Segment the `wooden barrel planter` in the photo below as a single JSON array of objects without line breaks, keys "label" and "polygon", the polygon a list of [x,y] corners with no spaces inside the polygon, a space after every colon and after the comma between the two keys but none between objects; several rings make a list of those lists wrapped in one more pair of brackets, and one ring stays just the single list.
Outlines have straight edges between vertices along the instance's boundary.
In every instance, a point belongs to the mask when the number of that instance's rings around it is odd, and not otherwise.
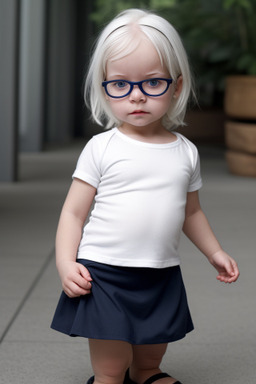
[{"label": "wooden barrel planter", "polygon": [[228,117],[228,121],[225,124],[225,139],[227,148],[226,157],[229,170],[234,174],[243,176],[256,177],[256,76],[231,76],[227,78],[225,94],[225,112]]}]

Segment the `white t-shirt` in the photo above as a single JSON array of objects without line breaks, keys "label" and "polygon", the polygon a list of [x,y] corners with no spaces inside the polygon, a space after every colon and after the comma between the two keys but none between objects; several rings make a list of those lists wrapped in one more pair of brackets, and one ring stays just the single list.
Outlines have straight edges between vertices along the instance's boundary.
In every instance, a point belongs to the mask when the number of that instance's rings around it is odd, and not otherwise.
[{"label": "white t-shirt", "polygon": [[197,149],[190,141],[180,134],[174,132],[177,138],[174,142],[162,144],[145,143],[131,138],[120,132],[116,127],[109,131],[96,135],[88,142],[80,156],[73,177],[84,181],[97,188],[94,207],[88,223],[84,229],[77,257],[81,259],[87,259],[106,264],[121,266],[163,268],[180,264],[178,246],[185,215],[185,209],[187,192],[198,190],[202,185],[200,173],[200,163]]}]

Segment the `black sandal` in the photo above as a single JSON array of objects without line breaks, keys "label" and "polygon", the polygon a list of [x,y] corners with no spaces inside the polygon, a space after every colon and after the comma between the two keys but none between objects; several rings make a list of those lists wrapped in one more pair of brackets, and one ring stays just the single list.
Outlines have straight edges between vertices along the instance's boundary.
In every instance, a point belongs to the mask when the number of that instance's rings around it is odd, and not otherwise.
[{"label": "black sandal", "polygon": [[[151,384],[158,380],[162,378],[171,377],[169,374],[165,373],[158,373],[148,378],[144,383],[145,384]],[[127,370],[124,381],[124,384],[137,384],[132,380],[130,379],[129,374],[129,370]],[[177,381],[173,384],[183,384],[179,381]],[[91,384],[93,383],[89,383],[87,384]]]},{"label": "black sandal", "polygon": [[127,369],[124,380],[123,384],[138,384],[132,380],[129,375],[129,369]]},{"label": "black sandal", "polygon": [[94,376],[93,376],[89,378],[87,382],[87,384],[93,384],[94,380]]},{"label": "black sandal", "polygon": [[[165,373],[159,373],[152,376],[145,381],[144,384],[151,384],[158,380],[162,378],[171,377],[169,374]],[[129,370],[127,370],[126,373],[125,378],[123,384],[135,384],[137,383],[130,379],[129,374]],[[87,382],[87,384],[93,384],[94,380],[94,376],[92,376]],[[179,381],[177,381],[173,384],[183,384]]]},{"label": "black sandal", "polygon": [[[144,384],[151,384],[156,381],[162,378],[171,377],[169,374],[165,373],[159,373],[157,374],[152,376],[145,381]],[[173,384],[183,384],[179,381],[177,381]]]},{"label": "black sandal", "polygon": [[[129,368],[126,372],[123,384],[138,384],[136,383],[130,379],[129,374]],[[89,378],[87,382],[87,384],[93,384],[94,382],[94,376],[93,376]]]}]

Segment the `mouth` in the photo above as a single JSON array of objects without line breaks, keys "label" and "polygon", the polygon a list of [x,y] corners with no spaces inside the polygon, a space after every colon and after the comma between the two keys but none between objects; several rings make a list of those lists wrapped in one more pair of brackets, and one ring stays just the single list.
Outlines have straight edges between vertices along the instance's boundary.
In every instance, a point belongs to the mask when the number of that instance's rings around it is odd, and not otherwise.
[{"label": "mouth", "polygon": [[130,115],[143,115],[148,114],[148,112],[141,110],[136,110],[132,112],[131,111]]}]

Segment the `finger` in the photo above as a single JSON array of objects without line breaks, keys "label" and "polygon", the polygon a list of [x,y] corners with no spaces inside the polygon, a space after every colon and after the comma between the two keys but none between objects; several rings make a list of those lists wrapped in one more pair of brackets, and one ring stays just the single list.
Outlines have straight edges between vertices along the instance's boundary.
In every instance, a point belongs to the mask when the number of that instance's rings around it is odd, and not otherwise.
[{"label": "finger", "polygon": [[92,281],[91,275],[90,274],[87,268],[85,267],[81,264],[80,263],[79,268],[80,274],[82,275],[84,279],[86,279],[88,281]]},{"label": "finger", "polygon": [[227,281],[229,282],[233,282],[237,280],[239,276],[239,272],[237,264],[234,260],[231,260],[231,262],[227,267],[227,272],[229,276],[228,277]]},{"label": "finger", "polygon": [[72,298],[81,296],[92,293],[90,289],[85,289],[81,287],[74,283],[73,283],[69,286],[63,287],[64,291],[67,295],[68,297]]},{"label": "finger", "polygon": [[232,279],[230,278],[225,277],[221,276],[217,276],[217,280],[221,281],[219,282],[227,283],[231,283],[232,281]]},{"label": "finger", "polygon": [[91,289],[92,285],[90,282],[91,281],[86,280],[83,276],[79,275],[77,275],[74,281],[74,283],[78,285],[81,288],[86,289],[88,289],[86,290]]},{"label": "finger", "polygon": [[225,274],[220,274],[216,277],[217,279],[218,280],[225,283],[231,283],[236,281],[239,275],[233,274],[232,272],[232,276]]},{"label": "finger", "polygon": [[215,278],[221,282],[227,283],[228,282],[228,278],[222,275],[219,275]]},{"label": "finger", "polygon": [[228,282],[234,282],[238,279],[239,275],[239,271],[238,273],[233,272],[232,274],[233,275],[228,278]]},{"label": "finger", "polygon": [[237,280],[240,274],[238,266],[236,262],[234,260],[233,263],[233,269],[234,273],[235,281]]}]

